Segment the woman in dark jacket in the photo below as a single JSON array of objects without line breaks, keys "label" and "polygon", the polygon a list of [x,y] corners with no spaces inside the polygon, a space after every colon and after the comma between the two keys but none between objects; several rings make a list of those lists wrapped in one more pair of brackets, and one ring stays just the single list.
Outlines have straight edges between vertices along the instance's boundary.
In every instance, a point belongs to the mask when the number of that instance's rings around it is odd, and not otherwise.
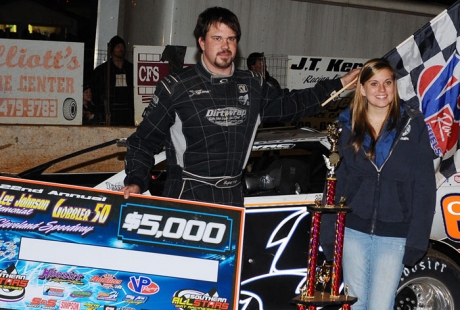
[{"label": "woman in dark jacket", "polygon": [[[336,172],[337,181],[336,194],[336,202],[342,196],[346,198],[346,203],[352,210],[346,217],[343,251],[343,271],[344,281],[349,287],[349,294],[359,299],[352,309],[393,309],[394,299],[402,270],[404,265],[413,265],[426,254],[434,212],[436,189],[433,155],[423,115],[419,109],[400,104],[395,74],[390,64],[384,59],[372,59],[365,63],[359,75],[353,104],[339,116],[342,129],[338,144],[341,161]],[[326,216],[323,221],[321,236],[323,248],[327,258],[331,259],[333,255],[333,246],[334,220]]]}]

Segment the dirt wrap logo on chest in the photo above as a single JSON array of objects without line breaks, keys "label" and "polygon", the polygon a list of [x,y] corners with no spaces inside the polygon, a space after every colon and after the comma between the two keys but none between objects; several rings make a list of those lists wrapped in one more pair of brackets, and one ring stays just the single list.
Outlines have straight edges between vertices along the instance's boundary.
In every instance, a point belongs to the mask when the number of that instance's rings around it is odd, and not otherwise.
[{"label": "dirt wrap logo on chest", "polygon": [[228,108],[209,109],[206,114],[206,119],[212,123],[221,126],[232,126],[237,125],[243,123],[246,119],[247,112],[245,109],[233,107],[226,107]]}]

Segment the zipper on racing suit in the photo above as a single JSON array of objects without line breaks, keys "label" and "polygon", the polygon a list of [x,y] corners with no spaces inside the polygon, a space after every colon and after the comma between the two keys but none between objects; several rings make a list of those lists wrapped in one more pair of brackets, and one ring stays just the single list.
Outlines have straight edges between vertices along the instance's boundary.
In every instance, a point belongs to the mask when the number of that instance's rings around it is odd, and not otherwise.
[{"label": "zipper on racing suit", "polygon": [[[375,230],[375,227],[377,219],[377,211],[380,199],[380,182],[381,172],[386,163],[392,154],[393,151],[399,142],[404,130],[401,130],[397,138],[388,155],[380,168],[378,168],[374,162],[375,161],[371,161],[372,165],[376,168],[377,173],[377,177],[376,192],[374,196],[374,204],[373,210],[371,227],[370,234],[373,235]],[[410,118],[409,118],[405,125],[401,128],[406,128],[407,126],[410,122]]]}]

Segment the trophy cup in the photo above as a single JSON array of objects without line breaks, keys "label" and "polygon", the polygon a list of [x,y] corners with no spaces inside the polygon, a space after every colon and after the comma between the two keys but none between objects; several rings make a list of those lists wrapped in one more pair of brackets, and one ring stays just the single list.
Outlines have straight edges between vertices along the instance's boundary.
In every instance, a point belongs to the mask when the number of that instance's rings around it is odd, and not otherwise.
[{"label": "trophy cup", "polygon": [[[344,231],[345,216],[350,210],[345,204],[345,198],[341,197],[339,205],[335,205],[335,195],[336,183],[335,170],[340,160],[337,147],[338,140],[341,130],[336,123],[328,125],[327,132],[328,139],[331,144],[331,154],[327,157],[323,155],[328,171],[326,179],[326,193],[325,204],[323,207],[321,197],[316,197],[314,205],[308,205],[307,208],[312,214],[312,219],[310,233],[306,281],[300,290],[301,294],[290,301],[297,305],[297,310],[315,310],[318,306],[322,307],[332,305],[342,305],[342,310],[349,310],[351,305],[357,301],[356,297],[348,296],[348,288],[345,295],[339,294]],[[318,268],[317,263],[321,217],[322,213],[336,213],[337,216],[335,230],[334,255],[332,266],[327,266],[323,262],[323,266]],[[331,289],[330,293],[325,293],[325,287],[331,279]],[[322,293],[316,289],[320,282],[322,286]]]}]

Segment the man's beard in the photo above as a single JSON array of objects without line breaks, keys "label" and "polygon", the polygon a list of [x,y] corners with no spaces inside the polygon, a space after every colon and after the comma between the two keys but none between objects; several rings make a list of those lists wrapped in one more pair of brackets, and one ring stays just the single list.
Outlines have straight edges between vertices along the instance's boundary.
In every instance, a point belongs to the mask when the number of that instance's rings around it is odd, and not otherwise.
[{"label": "man's beard", "polygon": [[222,59],[218,57],[219,55],[219,53],[216,57],[214,61],[214,64],[217,68],[222,69],[226,69],[230,67],[232,65],[233,61],[232,53],[229,50],[230,57],[225,59]]},{"label": "man's beard", "polygon": [[120,59],[124,59],[125,55],[125,52],[114,52],[112,55],[112,56]]}]

